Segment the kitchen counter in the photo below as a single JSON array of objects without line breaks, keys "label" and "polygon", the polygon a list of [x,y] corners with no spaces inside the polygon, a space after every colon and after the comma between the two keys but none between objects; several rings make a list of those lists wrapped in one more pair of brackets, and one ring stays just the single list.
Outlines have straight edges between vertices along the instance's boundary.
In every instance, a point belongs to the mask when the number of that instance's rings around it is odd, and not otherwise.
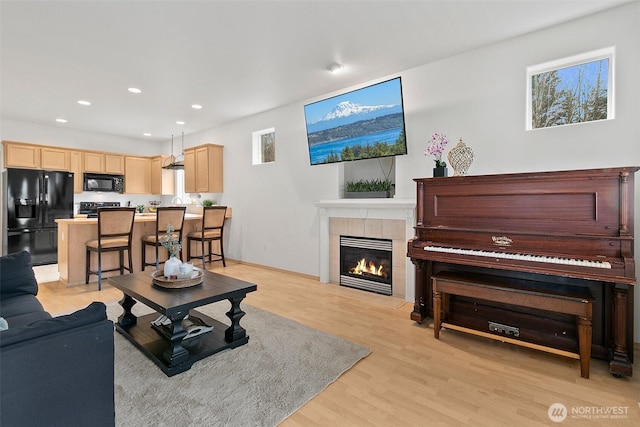
[{"label": "kitchen counter", "polygon": [[[66,219],[58,219],[54,220],[58,223],[58,227],[62,224],[97,224],[97,218],[88,218],[87,215],[79,214],[75,214],[74,218]],[[144,213],[140,214],[136,213],[134,223],[145,222],[155,222],[156,218],[156,213]],[[203,218],[201,214],[185,213],[185,221],[190,220]],[[231,218],[230,210],[228,208],[226,218]]]},{"label": "kitchen counter", "polygon": [[[97,239],[97,218],[89,218],[85,215],[76,215],[72,219],[57,219],[58,229],[58,268],[60,279],[68,285],[76,285],[85,283],[86,242],[93,239]],[[141,271],[142,255],[141,236],[155,234],[156,213],[143,213],[135,215],[132,239],[132,255],[134,272]],[[186,213],[183,228],[183,249],[182,258],[186,261],[186,234],[192,231],[201,230],[202,214]],[[116,252],[102,254],[103,270],[118,267],[118,256]],[[149,262],[155,258],[155,251],[149,247],[146,257]],[[192,255],[200,255],[199,245],[192,244]],[[160,259],[165,260],[167,252],[161,247],[160,252]],[[91,265],[95,268],[98,261],[94,253]],[[120,273],[116,272],[103,273],[103,278]],[[226,218],[231,218],[232,209],[228,207]],[[97,282],[97,276],[93,274],[90,278],[90,282]],[[214,246],[214,251],[218,250]]]}]

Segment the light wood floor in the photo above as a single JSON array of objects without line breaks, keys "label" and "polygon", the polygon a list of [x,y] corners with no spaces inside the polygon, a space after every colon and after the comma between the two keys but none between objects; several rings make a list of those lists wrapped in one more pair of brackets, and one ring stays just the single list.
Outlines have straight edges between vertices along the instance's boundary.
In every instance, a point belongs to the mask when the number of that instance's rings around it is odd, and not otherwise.
[{"label": "light wood floor", "polygon": [[[226,268],[215,266],[212,271],[256,283],[259,291],[247,295],[246,303],[369,347],[373,352],[281,424],[288,427],[306,426],[515,426],[565,425],[570,426],[640,426],[640,368],[637,363],[634,378],[615,378],[609,374],[607,363],[592,359],[590,380],[580,378],[579,361],[443,329],[440,340],[434,340],[431,323],[420,325],[408,319],[412,305],[397,299],[321,283],[313,278],[254,266],[228,262]],[[68,312],[85,306],[96,299],[106,302],[119,300],[123,294],[107,285],[98,293],[95,285],[66,287],[58,282],[41,283],[39,297],[46,309],[53,314]],[[559,402],[569,410],[569,418],[556,425],[548,416],[549,406]],[[617,411],[623,418],[606,418],[612,411]],[[583,418],[573,418],[572,412],[579,412]]]}]

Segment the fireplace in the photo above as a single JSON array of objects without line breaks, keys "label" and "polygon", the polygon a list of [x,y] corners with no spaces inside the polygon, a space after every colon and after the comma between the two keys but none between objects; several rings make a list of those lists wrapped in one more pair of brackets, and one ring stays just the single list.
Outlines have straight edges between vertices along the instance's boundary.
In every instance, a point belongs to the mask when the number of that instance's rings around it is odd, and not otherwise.
[{"label": "fireplace", "polygon": [[393,241],[389,239],[370,238],[350,236],[340,236],[340,285],[368,291],[386,295],[392,295],[392,255]]},{"label": "fireplace", "polygon": [[411,199],[388,198],[390,199],[348,199],[326,200],[317,202],[319,218],[319,249],[320,263],[319,278],[321,283],[340,284],[340,236],[358,236],[372,238],[391,239],[393,248],[392,296],[414,303],[415,267],[412,262],[406,255],[407,241],[415,236],[416,213],[415,209],[416,201]]}]

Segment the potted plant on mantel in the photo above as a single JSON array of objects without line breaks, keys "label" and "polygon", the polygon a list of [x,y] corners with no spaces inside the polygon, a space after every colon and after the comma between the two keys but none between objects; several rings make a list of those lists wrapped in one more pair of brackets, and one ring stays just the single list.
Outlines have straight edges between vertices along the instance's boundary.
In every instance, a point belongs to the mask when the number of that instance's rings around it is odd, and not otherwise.
[{"label": "potted plant on mantel", "polygon": [[373,179],[371,180],[366,180],[350,181],[345,184],[345,198],[390,198],[393,186],[391,182],[387,179]]}]

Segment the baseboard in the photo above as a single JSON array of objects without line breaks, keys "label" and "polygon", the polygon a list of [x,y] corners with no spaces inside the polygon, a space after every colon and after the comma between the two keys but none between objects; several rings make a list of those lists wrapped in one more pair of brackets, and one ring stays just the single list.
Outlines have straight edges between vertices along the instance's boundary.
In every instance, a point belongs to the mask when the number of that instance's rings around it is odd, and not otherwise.
[{"label": "baseboard", "polygon": [[315,276],[288,270],[260,264],[243,261],[236,260],[225,258],[226,263],[232,262],[238,264],[260,268],[281,273],[288,274],[308,279],[315,280],[319,281],[319,276]]}]

